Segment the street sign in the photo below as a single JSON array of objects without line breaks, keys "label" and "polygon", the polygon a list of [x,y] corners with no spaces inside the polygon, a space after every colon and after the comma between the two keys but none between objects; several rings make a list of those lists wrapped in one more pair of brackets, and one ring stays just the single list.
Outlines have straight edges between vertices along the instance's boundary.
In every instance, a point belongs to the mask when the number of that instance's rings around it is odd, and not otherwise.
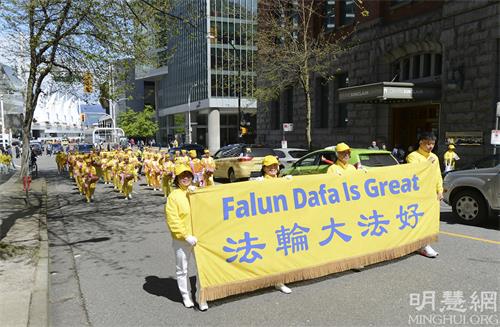
[{"label": "street sign", "polygon": [[288,132],[294,131],[293,130],[293,123],[283,123],[283,131]]},{"label": "street sign", "polygon": [[492,130],[491,135],[491,144],[494,145],[500,145],[500,130]]}]

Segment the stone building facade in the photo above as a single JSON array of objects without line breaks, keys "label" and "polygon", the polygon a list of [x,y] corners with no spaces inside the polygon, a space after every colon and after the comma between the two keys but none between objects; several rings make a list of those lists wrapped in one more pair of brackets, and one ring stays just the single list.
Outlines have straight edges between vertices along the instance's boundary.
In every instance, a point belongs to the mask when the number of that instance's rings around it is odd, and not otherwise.
[{"label": "stone building facade", "polygon": [[[335,79],[328,82],[317,76],[313,93],[313,146],[317,148],[332,145],[343,141],[355,147],[368,147],[372,140],[385,144],[389,149],[398,144],[405,149],[414,144],[420,131],[433,131],[438,137],[438,154],[444,152],[447,144],[451,142],[457,144],[457,151],[467,162],[491,153],[493,148],[490,143],[491,130],[495,128],[496,107],[500,99],[500,1],[468,1],[373,1],[367,3],[370,16],[360,21],[351,37],[355,46],[332,63],[332,72],[335,68]],[[285,134],[289,147],[298,147],[307,145],[305,134],[305,108],[303,95],[296,89],[284,93],[277,102],[269,104],[259,103],[257,127],[258,131],[258,141],[273,146],[278,146],[283,138],[282,123],[294,123],[294,131]],[[294,113],[288,114],[291,105]]]}]

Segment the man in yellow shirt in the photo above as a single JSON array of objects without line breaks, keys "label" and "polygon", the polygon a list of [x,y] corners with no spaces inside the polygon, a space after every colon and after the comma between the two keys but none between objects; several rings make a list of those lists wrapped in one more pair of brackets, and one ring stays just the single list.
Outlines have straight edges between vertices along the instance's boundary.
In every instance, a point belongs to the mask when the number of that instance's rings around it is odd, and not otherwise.
[{"label": "man in yellow shirt", "polygon": [[[436,187],[436,197],[437,201],[441,201],[443,198],[443,181],[441,176],[441,172],[438,158],[432,151],[435,145],[436,139],[435,135],[430,132],[425,132],[420,135],[419,140],[419,148],[415,151],[411,152],[406,159],[409,164],[414,163],[418,163],[427,161],[431,163],[434,167],[437,180],[435,187]],[[427,257],[432,258],[438,257],[439,253],[433,249],[430,245],[427,245],[421,249],[420,249],[419,253]]]},{"label": "man in yellow shirt", "polygon": [[356,168],[352,165],[348,163],[351,153],[351,149],[347,144],[342,142],[336,145],[335,150],[337,155],[337,159],[335,163],[330,166],[327,171],[327,174],[332,174],[341,176],[346,173],[356,171]]}]

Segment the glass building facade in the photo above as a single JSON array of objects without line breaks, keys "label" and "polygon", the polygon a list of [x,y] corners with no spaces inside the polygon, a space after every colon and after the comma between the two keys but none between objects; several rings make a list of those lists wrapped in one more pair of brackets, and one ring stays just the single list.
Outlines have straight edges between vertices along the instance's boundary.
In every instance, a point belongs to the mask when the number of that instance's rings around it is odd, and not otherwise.
[{"label": "glass building facade", "polygon": [[255,86],[254,62],[256,50],[255,35],[257,28],[257,0],[199,0],[187,2],[181,1],[177,11],[179,15],[190,16],[192,24],[183,24],[178,35],[163,50],[159,51],[161,65],[168,66],[168,73],[156,80],[156,102],[160,128],[159,141],[164,145],[175,137],[181,142],[188,141],[188,120],[192,123],[192,142],[207,146],[213,151],[226,144],[242,141],[239,137],[238,115],[241,125],[248,126],[249,134],[246,141],[252,141],[251,135],[256,123],[256,102],[253,97]]}]

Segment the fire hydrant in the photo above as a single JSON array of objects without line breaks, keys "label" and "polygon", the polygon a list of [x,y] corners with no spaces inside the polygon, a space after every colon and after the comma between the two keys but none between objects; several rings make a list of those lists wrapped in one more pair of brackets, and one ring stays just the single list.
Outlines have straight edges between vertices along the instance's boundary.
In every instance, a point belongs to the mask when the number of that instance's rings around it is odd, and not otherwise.
[{"label": "fire hydrant", "polygon": [[27,192],[26,191],[28,190],[29,192],[32,179],[31,176],[24,176],[23,179],[23,191]]}]

